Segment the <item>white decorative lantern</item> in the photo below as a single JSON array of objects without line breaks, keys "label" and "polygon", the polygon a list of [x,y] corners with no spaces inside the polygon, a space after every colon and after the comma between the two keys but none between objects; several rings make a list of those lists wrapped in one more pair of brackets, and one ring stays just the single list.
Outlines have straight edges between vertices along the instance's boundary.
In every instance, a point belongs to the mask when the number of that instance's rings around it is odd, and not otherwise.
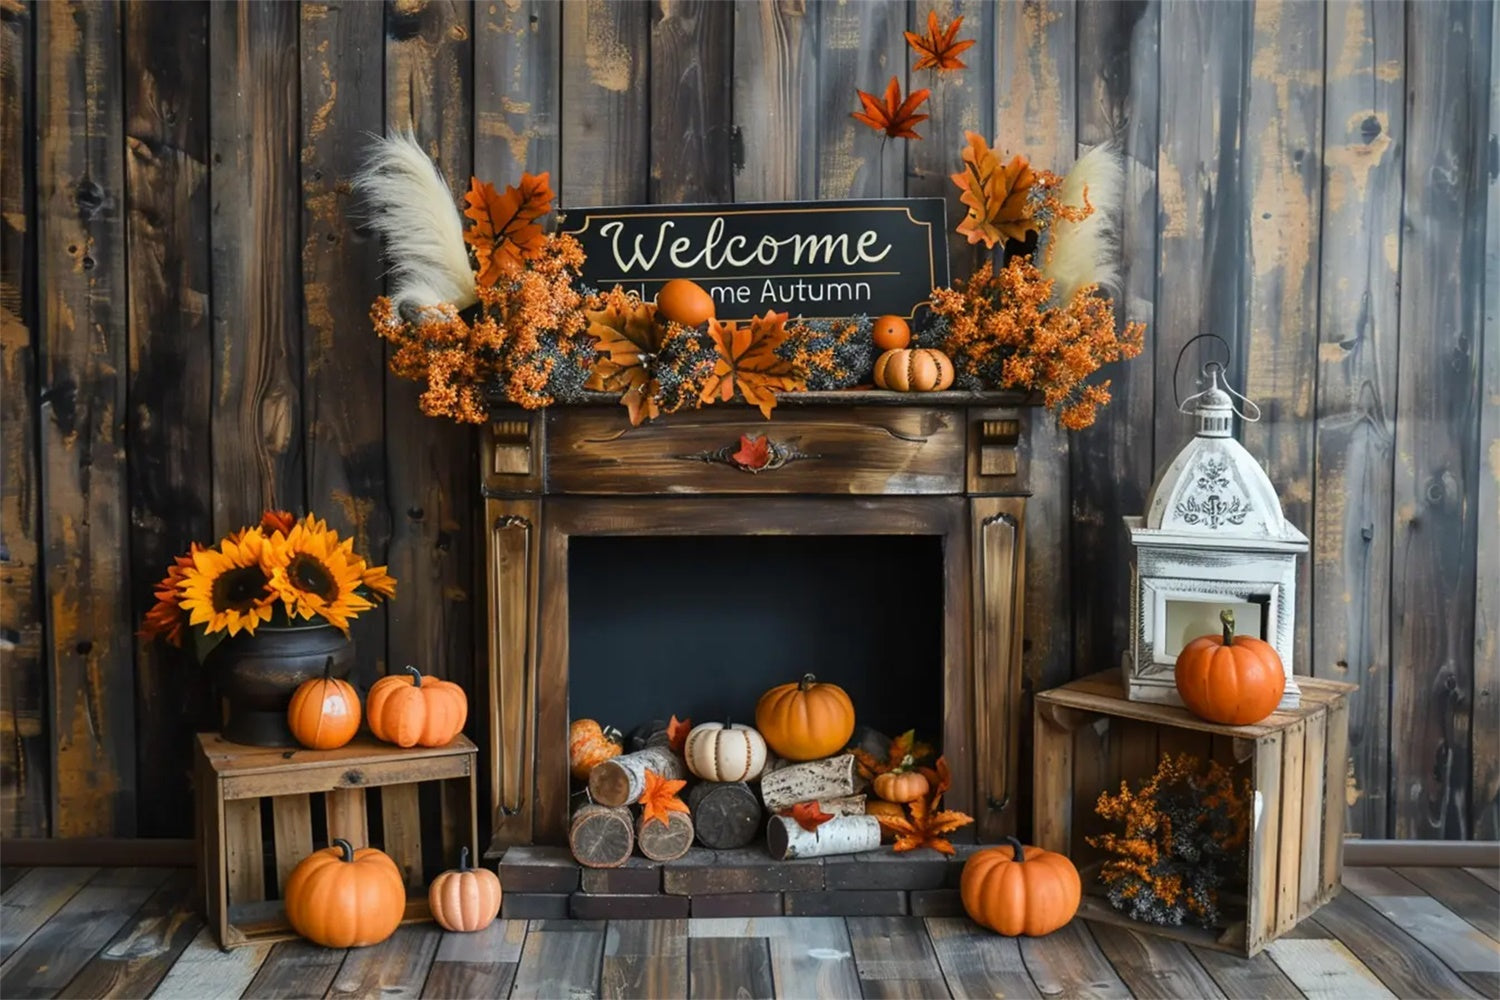
[{"label": "white decorative lantern", "polygon": [[1255,635],[1271,644],[1280,656],[1288,679],[1279,709],[1296,708],[1301,696],[1292,671],[1297,556],[1308,551],[1308,538],[1287,521],[1271,481],[1254,457],[1233,437],[1234,395],[1243,400],[1255,415],[1240,414],[1245,420],[1259,420],[1259,408],[1223,384],[1220,365],[1211,362],[1204,371],[1212,379],[1209,388],[1183,402],[1181,410],[1196,415],[1200,426],[1194,439],[1179,453],[1151,489],[1145,517],[1124,517],[1136,554],[1132,575],[1132,644],[1124,665],[1129,699],[1181,705],[1174,683],[1175,659],[1182,648],[1196,636],[1220,633],[1219,611],[1230,608],[1242,634]]}]

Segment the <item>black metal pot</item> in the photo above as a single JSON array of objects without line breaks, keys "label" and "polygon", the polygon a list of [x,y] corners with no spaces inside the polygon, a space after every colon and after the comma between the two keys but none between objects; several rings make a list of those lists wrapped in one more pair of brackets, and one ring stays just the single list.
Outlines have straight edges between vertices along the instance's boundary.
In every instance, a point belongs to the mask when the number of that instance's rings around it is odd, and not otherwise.
[{"label": "black metal pot", "polygon": [[244,631],[219,643],[207,657],[219,691],[228,703],[228,718],[221,735],[233,743],[257,746],[289,747],[298,745],[287,724],[287,710],[293,693],[302,682],[323,674],[325,664],[332,658],[331,677],[346,678],[356,665],[352,639],[330,624],[277,627],[262,624],[253,634]]}]

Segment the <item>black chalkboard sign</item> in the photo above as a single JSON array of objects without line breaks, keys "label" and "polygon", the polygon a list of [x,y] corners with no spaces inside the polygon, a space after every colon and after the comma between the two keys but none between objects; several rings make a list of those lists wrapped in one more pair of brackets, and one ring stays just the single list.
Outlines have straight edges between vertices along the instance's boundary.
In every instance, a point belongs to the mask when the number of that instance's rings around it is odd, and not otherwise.
[{"label": "black chalkboard sign", "polygon": [[703,286],[714,298],[720,319],[744,319],[773,310],[810,319],[892,314],[909,318],[929,302],[931,289],[948,284],[945,206],[942,198],[898,199],[707,205],[667,205],[566,209],[559,227],[579,240],[587,256],[582,275],[584,283],[603,290],[619,285],[649,300],[668,279],[688,278]]}]

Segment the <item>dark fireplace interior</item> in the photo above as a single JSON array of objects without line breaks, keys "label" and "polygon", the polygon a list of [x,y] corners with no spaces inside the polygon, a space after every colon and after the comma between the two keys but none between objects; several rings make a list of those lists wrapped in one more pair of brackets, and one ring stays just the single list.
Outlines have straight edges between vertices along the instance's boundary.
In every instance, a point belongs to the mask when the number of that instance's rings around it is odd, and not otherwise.
[{"label": "dark fireplace interior", "polygon": [[923,738],[940,743],[942,714],[942,539],[935,536],[575,536],[569,543],[569,717],[595,719],[627,732],[637,724],[674,715],[700,721],[732,719],[753,724],[755,703],[766,689],[811,673],[845,688],[855,705],[857,721],[890,736],[914,727]]}]

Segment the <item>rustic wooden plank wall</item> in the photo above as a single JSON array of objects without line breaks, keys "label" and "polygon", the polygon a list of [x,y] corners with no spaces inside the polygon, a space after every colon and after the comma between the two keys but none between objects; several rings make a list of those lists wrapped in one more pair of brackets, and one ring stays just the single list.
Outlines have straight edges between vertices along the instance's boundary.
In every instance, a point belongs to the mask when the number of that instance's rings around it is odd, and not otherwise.
[{"label": "rustic wooden plank wall", "polygon": [[[1116,401],[1093,429],[1035,436],[1041,496],[1029,516],[1026,682],[1034,689],[1115,663],[1126,638],[1129,548],[1118,518],[1141,509],[1153,473],[1192,433],[1174,409],[1173,361],[1191,336],[1214,331],[1233,345],[1235,375],[1267,413],[1244,433],[1314,544],[1300,576],[1298,670],[1360,682],[1351,717],[1350,830],[1368,837],[1495,837],[1500,829],[1500,665],[1497,647],[1500,466],[1497,320],[1500,283],[1491,162],[1497,124],[1492,4],[1261,0],[1251,3],[792,0],[333,4],[0,0],[0,351],[0,834],[29,836],[182,835],[189,829],[188,734],[214,720],[207,684],[191,662],[130,638],[170,553],[247,520],[266,503],[314,508],[394,568],[401,600],[356,626],[363,680],[410,661],[482,691],[474,434],[418,415],[415,386],[389,377],[365,312],[383,282],[378,246],[351,220],[348,182],[366,132],[412,128],[457,188],[472,170],[503,183],[522,168],[551,170],[562,204],[943,194],[959,218],[952,173],[965,128],[1061,170],[1090,145],[1114,140],[1127,156],[1122,314],[1151,325],[1143,358],[1113,373]],[[887,143],[850,119],[856,87],[879,92],[891,75],[933,91],[921,143]],[[922,29],[933,7],[979,40],[962,74],[912,73],[900,31]],[[961,274],[975,256],[955,238],[950,259]]]}]

